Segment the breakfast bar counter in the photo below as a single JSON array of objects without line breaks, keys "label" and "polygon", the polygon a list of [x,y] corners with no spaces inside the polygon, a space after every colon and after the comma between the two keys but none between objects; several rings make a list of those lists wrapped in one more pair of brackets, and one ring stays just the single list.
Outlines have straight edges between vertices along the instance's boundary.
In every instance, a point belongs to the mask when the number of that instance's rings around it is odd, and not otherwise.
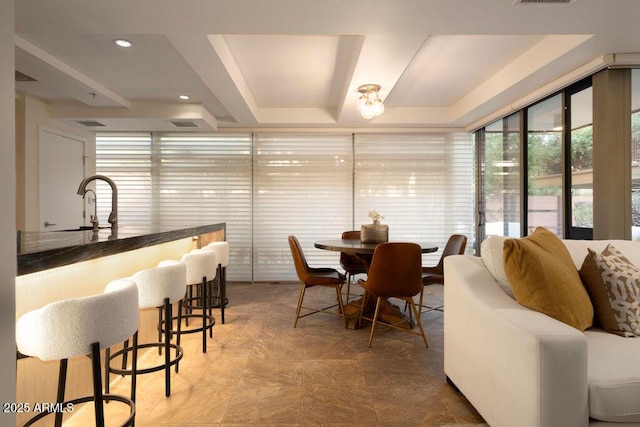
[{"label": "breakfast bar counter", "polygon": [[215,240],[224,240],[226,232],[226,223],[211,224],[177,229],[156,226],[142,227],[121,227],[116,230],[108,228],[101,229],[96,233],[91,229],[39,232],[29,232],[17,231],[17,276],[116,254],[186,238],[205,235],[212,233],[220,234],[223,238]]},{"label": "breakfast bar counter", "polygon": [[[46,232],[18,232],[17,255],[18,274],[15,281],[16,293],[16,320],[23,314],[41,307],[51,302],[103,293],[106,285],[112,280],[129,277],[139,270],[155,267],[160,261],[168,259],[180,259],[183,254],[212,242],[226,240],[226,222],[189,227],[168,229],[160,227],[134,228],[121,225],[114,234],[108,227],[95,233],[91,229],[85,230]],[[45,363],[33,358],[19,360],[18,364],[16,390],[18,402],[53,402],[50,392],[55,389],[57,374],[57,364]],[[91,371],[88,358],[80,357],[69,361],[69,395],[86,395],[91,393]],[[155,310],[141,310],[139,322],[139,338],[143,343],[157,339],[157,314]],[[27,414],[18,414],[17,422],[25,422]]]}]

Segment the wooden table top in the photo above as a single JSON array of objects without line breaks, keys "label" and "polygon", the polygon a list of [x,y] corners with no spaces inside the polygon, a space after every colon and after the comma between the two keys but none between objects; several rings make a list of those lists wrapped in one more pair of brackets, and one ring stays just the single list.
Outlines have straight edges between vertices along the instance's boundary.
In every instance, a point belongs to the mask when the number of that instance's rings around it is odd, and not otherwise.
[{"label": "wooden table top", "polygon": [[[343,252],[351,254],[373,254],[378,243],[363,243],[357,239],[332,239],[330,240],[322,240],[314,242],[314,246],[319,249]],[[416,243],[421,246],[422,253],[429,253],[438,251],[438,246],[432,243],[420,242],[410,242],[412,243]]]}]

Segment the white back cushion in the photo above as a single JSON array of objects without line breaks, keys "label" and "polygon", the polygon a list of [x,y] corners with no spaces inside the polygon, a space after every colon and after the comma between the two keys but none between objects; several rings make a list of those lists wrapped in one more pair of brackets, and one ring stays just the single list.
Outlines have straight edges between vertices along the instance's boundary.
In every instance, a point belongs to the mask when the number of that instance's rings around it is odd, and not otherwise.
[{"label": "white back cushion", "polygon": [[484,265],[500,286],[509,296],[514,297],[511,287],[506,277],[504,269],[503,251],[504,241],[509,237],[499,236],[490,236],[481,243],[481,257]]},{"label": "white back cushion", "polygon": [[[580,269],[587,254],[589,248],[599,253],[610,243],[619,250],[635,265],[640,267],[640,241],[616,240],[563,240],[572,258],[576,269]],[[481,258],[486,268],[504,291],[513,298],[513,294],[504,270],[503,249],[504,241],[510,237],[498,236],[490,236],[481,243]]]}]

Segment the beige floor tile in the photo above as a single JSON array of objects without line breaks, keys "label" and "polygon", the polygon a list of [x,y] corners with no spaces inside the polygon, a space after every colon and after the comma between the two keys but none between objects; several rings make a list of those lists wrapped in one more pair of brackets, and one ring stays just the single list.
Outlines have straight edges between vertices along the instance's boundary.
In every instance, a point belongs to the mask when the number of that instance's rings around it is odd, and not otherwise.
[{"label": "beige floor tile", "polygon": [[[426,349],[420,337],[387,328],[377,330],[372,347],[368,348],[369,327],[353,330],[344,328],[341,317],[318,313],[299,320],[297,329],[292,328],[300,285],[292,283],[274,284],[232,284],[228,285],[229,304],[225,313],[226,324],[217,323],[206,353],[202,352],[200,334],[183,335],[181,344],[184,350],[179,373],[172,373],[172,394],[167,399],[164,395],[164,375],[162,371],[139,376],[136,426],[218,427],[265,426],[281,427],[313,425],[326,426],[474,426],[485,425],[481,417],[462,395],[447,384],[443,369],[443,313],[426,311],[421,316],[430,347]],[[310,304],[330,305],[336,301],[335,292],[311,288],[308,295]],[[64,426],[91,426],[93,413],[90,407],[75,414]],[[130,378],[117,379],[112,376],[112,393],[129,395]],[[123,409],[109,404],[109,426],[124,418]],[[425,290],[430,302],[442,301],[442,286],[432,286]],[[140,357],[150,364],[157,356],[149,354]],[[219,310],[214,313],[219,320]]]}]

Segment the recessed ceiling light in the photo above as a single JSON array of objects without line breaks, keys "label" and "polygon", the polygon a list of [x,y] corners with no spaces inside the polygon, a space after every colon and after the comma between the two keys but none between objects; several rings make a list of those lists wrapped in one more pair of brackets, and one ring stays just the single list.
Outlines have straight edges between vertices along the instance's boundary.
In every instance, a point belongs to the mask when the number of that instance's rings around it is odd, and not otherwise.
[{"label": "recessed ceiling light", "polygon": [[121,47],[126,47],[124,48],[132,47],[133,45],[131,42],[125,39],[117,39],[113,42],[117,45]]},{"label": "recessed ceiling light", "polygon": [[191,98],[187,95],[180,95],[179,98],[183,100],[187,100]]}]

